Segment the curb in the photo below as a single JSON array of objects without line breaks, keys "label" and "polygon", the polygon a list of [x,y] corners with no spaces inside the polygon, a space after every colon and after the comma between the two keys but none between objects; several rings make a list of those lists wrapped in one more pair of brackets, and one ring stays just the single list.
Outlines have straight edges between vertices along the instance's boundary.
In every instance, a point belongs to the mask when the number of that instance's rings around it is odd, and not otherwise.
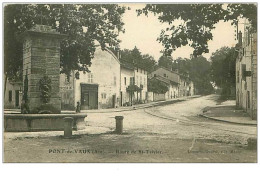
[{"label": "curb", "polygon": [[252,123],[254,124],[244,123],[233,122],[229,121],[220,119],[210,117],[203,114],[199,114],[199,116],[209,119],[216,121],[223,122],[230,124],[242,125],[251,126],[257,126],[257,124]]},{"label": "curb", "polygon": [[119,112],[123,112],[137,110],[153,107],[160,106],[165,104],[168,105],[166,104],[171,104],[184,101],[195,98],[198,98],[202,96],[189,96],[191,97],[186,97],[183,99],[180,98],[166,101],[162,102],[154,102],[154,104],[150,105],[145,105],[136,107],[132,107],[128,109],[119,110],[115,110],[107,111],[107,109],[104,110],[106,111],[95,111],[91,112],[90,110],[90,112],[86,111],[87,112],[81,112],[84,113],[106,113]]}]

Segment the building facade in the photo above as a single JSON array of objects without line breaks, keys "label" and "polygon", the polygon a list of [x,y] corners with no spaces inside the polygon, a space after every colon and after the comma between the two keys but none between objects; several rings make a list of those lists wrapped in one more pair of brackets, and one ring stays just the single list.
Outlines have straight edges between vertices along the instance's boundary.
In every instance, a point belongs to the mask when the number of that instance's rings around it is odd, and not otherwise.
[{"label": "building facade", "polygon": [[92,109],[113,108],[120,106],[120,63],[118,59],[111,51],[107,49],[103,51],[99,46],[96,50],[94,57],[91,62],[93,62],[89,68],[90,72],[83,73],[82,71],[77,74],[74,71],[68,81],[67,75],[61,74],[60,82],[62,102],[62,109],[70,108],[71,109],[76,107],[78,102],[80,102],[82,110]]},{"label": "building facade", "polygon": [[[180,75],[176,72],[169,70],[163,67],[159,67],[159,68],[149,74],[149,76],[148,76],[150,80],[152,79],[156,79],[163,82],[168,86],[168,90],[164,95],[164,100],[172,99],[175,98],[179,97],[179,89]],[[162,95],[158,94],[160,95],[155,94],[154,98],[155,102],[157,100],[162,100]]]},{"label": "building facade", "polygon": [[120,92],[121,98],[121,102],[120,106],[129,106],[131,103],[131,97],[130,93],[127,88],[128,88],[129,85],[133,84],[134,78],[134,71],[135,67],[133,65],[126,62],[121,62],[120,69],[121,83]]},{"label": "building facade", "polygon": [[179,97],[189,96],[193,96],[195,94],[194,85],[192,81],[190,80],[189,76],[180,75],[179,90]]},{"label": "building facade", "polygon": [[11,81],[7,79],[6,80],[5,86],[4,101],[4,108],[7,109],[14,109],[21,108],[22,94],[23,85],[22,81]]},{"label": "building facade", "polygon": [[236,105],[244,110],[250,115],[252,119],[257,119],[257,33],[254,32],[248,22],[245,22],[245,26],[244,31],[239,33],[239,41],[237,49],[238,55],[236,61]]},{"label": "building facade", "polygon": [[[127,62],[121,61],[121,75],[120,73],[121,79],[121,89],[120,87],[121,93],[121,106],[127,106],[139,103],[143,103],[147,101],[147,71],[141,68],[139,68]],[[131,88],[135,88],[132,91]]]}]

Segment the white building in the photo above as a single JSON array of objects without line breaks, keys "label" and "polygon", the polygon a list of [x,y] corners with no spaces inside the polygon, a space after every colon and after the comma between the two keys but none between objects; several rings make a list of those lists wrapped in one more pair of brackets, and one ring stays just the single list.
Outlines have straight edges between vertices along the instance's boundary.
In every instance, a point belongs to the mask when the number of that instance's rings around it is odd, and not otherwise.
[{"label": "white building", "polygon": [[109,50],[107,49],[103,51],[98,47],[96,50],[94,57],[91,62],[92,62],[91,67],[88,69],[92,72],[87,73],[79,72],[79,80],[75,76],[75,72],[72,72],[72,75],[68,81],[66,75],[62,74],[60,80],[62,107],[64,109],[72,109],[76,107],[78,101],[81,103],[81,110],[88,109],[111,108],[118,107],[120,104],[120,63],[116,56]]},{"label": "white building", "polygon": [[[136,67],[132,64],[127,62],[121,61],[121,106],[128,106],[133,104],[142,103],[146,102],[147,98],[147,71],[141,68]],[[135,88],[131,95],[131,88]]]},{"label": "white building", "polygon": [[167,84],[168,88],[168,91],[164,94],[164,98],[162,98],[162,95],[158,95],[154,96],[154,101],[159,100],[166,100],[175,98],[179,97],[179,91],[180,77],[178,73],[167,69],[163,67],[160,67],[158,68],[149,74],[149,78],[151,79],[154,78]]},{"label": "white building", "polygon": [[7,109],[21,108],[22,94],[23,85],[22,81],[11,81],[7,79],[6,80],[5,86],[4,101],[4,108]]},{"label": "white building", "polygon": [[246,20],[244,30],[245,31],[239,33],[239,41],[237,49],[238,55],[236,61],[236,102],[237,106],[245,110],[253,119],[257,119],[257,33],[253,31],[251,25]]}]

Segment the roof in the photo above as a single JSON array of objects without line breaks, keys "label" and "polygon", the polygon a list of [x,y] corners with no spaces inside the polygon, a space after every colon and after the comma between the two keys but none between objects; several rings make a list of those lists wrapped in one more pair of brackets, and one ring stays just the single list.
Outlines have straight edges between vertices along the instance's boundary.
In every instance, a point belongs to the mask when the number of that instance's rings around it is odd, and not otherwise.
[{"label": "roof", "polygon": [[165,78],[160,76],[155,76],[157,77],[153,77],[150,79],[156,79],[169,85],[171,84],[171,81]]}]

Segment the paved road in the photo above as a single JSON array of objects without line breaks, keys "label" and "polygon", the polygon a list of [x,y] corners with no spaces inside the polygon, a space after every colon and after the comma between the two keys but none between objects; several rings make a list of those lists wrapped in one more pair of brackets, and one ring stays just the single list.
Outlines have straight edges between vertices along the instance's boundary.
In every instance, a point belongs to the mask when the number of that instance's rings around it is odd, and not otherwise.
[{"label": "paved road", "polygon": [[[248,150],[245,145],[248,137],[256,137],[256,127],[248,126],[232,125],[224,123],[215,122],[196,116],[200,112],[203,107],[216,105],[217,96],[212,95],[164,106],[123,112],[103,113],[90,113],[86,120],[87,125],[96,130],[96,134],[88,134],[82,135],[73,139],[64,139],[58,136],[52,136],[41,138],[19,138],[5,139],[5,161],[10,162],[256,162],[256,150]],[[112,133],[115,127],[115,120],[113,117],[119,115],[124,115],[124,135],[117,135]]]}]

